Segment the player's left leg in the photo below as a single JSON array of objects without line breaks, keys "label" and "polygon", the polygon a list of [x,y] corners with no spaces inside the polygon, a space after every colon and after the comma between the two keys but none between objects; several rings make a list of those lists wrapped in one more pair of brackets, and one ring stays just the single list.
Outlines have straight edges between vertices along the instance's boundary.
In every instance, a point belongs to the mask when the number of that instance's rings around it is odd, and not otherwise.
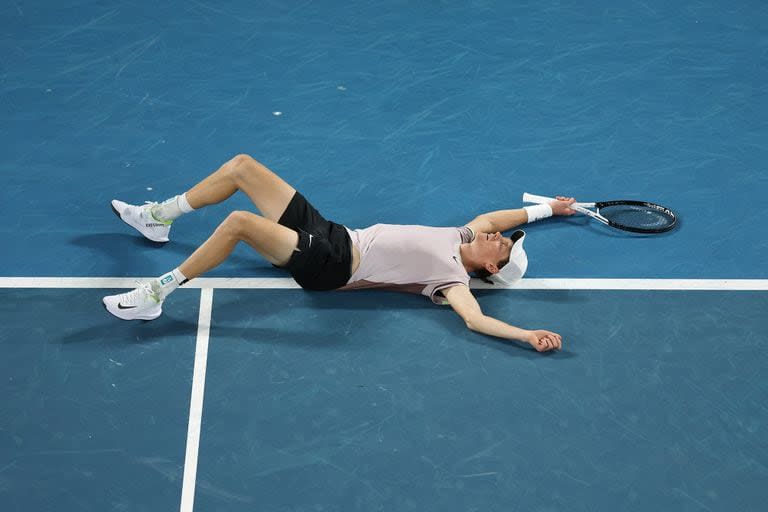
[{"label": "player's left leg", "polygon": [[297,247],[299,236],[297,232],[273,221],[250,212],[237,211],[232,213],[196,251],[176,269],[146,283],[127,293],[104,297],[103,302],[108,311],[119,318],[127,320],[135,319],[150,320],[158,317],[162,312],[162,301],[173,291],[185,282],[199,276],[221,264],[231,253],[240,240],[247,243],[274,265],[283,266],[287,264]]},{"label": "player's left leg", "polygon": [[221,202],[240,190],[248,196],[264,217],[277,222],[287,207],[294,195],[296,190],[275,173],[249,155],[243,154],[236,156],[224,164],[216,171],[187,191],[185,195],[191,207],[195,209]]}]

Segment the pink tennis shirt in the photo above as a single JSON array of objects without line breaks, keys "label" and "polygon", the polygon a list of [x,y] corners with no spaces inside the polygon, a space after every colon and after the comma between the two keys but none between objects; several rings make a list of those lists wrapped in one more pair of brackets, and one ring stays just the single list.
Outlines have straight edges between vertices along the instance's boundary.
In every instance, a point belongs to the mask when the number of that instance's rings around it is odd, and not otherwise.
[{"label": "pink tennis shirt", "polygon": [[361,258],[359,267],[341,290],[372,288],[381,288],[425,295],[436,304],[443,305],[448,303],[438,292],[458,284],[469,285],[470,278],[462,263],[459,251],[460,244],[473,242],[475,235],[470,227],[434,227],[411,225],[377,224],[367,228],[354,230],[347,228],[352,242],[359,250]]}]

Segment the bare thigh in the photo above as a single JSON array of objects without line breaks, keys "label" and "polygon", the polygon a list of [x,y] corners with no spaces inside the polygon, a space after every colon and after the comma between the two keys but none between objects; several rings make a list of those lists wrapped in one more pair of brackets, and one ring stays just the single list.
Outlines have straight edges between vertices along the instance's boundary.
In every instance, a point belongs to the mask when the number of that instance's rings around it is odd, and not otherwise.
[{"label": "bare thigh", "polygon": [[296,192],[294,188],[266,166],[247,155],[239,155],[232,160],[234,168],[234,175],[239,189],[249,197],[264,217],[277,222],[281,217]]},{"label": "bare thigh", "polygon": [[298,242],[298,234],[294,231],[273,221],[250,212],[242,211],[234,211],[219,226],[206,242],[199,247],[191,256],[180,265],[180,269],[188,279],[194,278],[217,266],[227,258],[238,243],[243,240],[270,262],[278,266],[285,266],[289,261]]},{"label": "bare thigh", "polygon": [[244,241],[263,256],[271,263],[281,267],[287,264],[298,243],[298,232],[281,225],[270,219],[248,212],[235,212],[239,226],[239,238]]}]

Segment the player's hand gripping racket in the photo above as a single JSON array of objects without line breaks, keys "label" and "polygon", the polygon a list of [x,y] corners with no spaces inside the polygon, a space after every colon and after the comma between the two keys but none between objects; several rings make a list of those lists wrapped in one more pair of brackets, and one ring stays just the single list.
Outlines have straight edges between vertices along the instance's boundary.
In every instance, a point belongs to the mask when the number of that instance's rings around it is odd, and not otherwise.
[{"label": "player's hand gripping racket", "polygon": [[[569,207],[616,229],[645,234],[662,233],[670,230],[677,224],[677,218],[674,212],[663,206],[649,202],[629,200],[616,200],[591,203],[575,203]],[[529,203],[548,203],[556,199],[552,198],[523,193],[523,201]]]}]

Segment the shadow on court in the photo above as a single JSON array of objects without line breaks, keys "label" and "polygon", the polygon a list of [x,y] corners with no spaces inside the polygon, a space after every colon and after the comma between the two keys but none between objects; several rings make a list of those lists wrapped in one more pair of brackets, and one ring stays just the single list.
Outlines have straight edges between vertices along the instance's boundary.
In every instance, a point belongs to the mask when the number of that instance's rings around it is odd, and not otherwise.
[{"label": "shadow on court", "polygon": [[[543,356],[524,343],[493,338],[470,331],[458,315],[448,306],[438,307],[423,296],[376,290],[341,292],[312,292],[293,290],[250,291],[246,294],[220,291],[215,295],[213,320],[217,337],[223,336],[250,342],[313,348],[332,347],[347,350],[365,347],[372,338],[370,329],[376,329],[376,343],[381,343],[381,337],[396,339],[421,336],[452,339],[452,343],[468,342],[490,347],[512,356],[534,359]],[[553,296],[560,302],[578,301],[580,296],[554,292]],[[568,358],[577,355],[567,348],[555,353],[544,354],[545,357]],[[421,321],[416,325],[412,324],[414,313]],[[252,324],[275,325],[272,329]],[[266,292],[273,300],[262,300]],[[295,329],[297,324],[305,326],[306,330]],[[547,302],[540,295],[539,302]],[[280,296],[281,300],[274,300],[274,296]]]},{"label": "shadow on court", "polygon": [[[493,338],[470,331],[448,305],[442,308],[432,305],[426,297],[385,291],[313,292],[298,290],[250,290],[243,294],[233,295],[220,290],[214,293],[213,340],[242,341],[249,343],[313,349],[365,349],[370,338],[359,334],[375,322],[380,335],[399,338],[425,333],[430,336],[449,337],[456,342],[467,342],[494,349],[506,355],[534,359],[542,357],[569,358],[577,356],[569,343],[562,351],[540,354],[524,343]],[[60,336],[50,337],[50,343],[75,344],[94,343],[116,345],[144,344],[186,338],[197,331],[198,325],[187,311],[175,307],[174,295],[164,305],[163,315],[154,321],[125,321],[112,319],[97,300],[92,305],[95,321],[84,327],[65,329]],[[545,297],[532,291],[517,291],[523,299],[542,303],[565,304],[583,301],[584,296],[567,292],[551,292]],[[409,333],[408,324],[414,312],[426,323],[413,332]],[[264,300],[265,296],[272,297],[276,294],[286,295],[286,301]],[[477,296],[482,300],[494,295],[495,291],[480,291]],[[30,301],[45,300],[45,295],[34,297]],[[104,289],[104,296],[112,292]]]},{"label": "shadow on court", "polygon": [[678,216],[675,229],[662,233],[647,234],[616,230],[584,215],[577,214],[566,218],[564,217],[554,217],[543,220],[539,222],[531,229],[528,227],[524,228],[533,232],[554,234],[566,229],[566,232],[576,229],[583,230],[588,230],[590,233],[600,237],[632,239],[644,239],[648,238],[659,239],[677,236],[680,230],[684,228],[684,220]]},{"label": "shadow on court", "polygon": [[[86,249],[92,254],[96,254],[101,258],[111,262],[113,275],[146,275],[148,271],[148,263],[145,256],[155,253],[161,252],[163,259],[171,259],[178,263],[184,260],[196,250],[198,246],[193,244],[173,240],[167,243],[157,243],[132,234],[112,233],[98,233],[78,236],[71,239],[70,244]],[[285,272],[273,268],[259,255],[248,247],[251,257],[239,254],[237,249],[228,259],[226,264],[235,266],[241,270],[247,272],[252,271],[260,277],[286,277]]]}]

